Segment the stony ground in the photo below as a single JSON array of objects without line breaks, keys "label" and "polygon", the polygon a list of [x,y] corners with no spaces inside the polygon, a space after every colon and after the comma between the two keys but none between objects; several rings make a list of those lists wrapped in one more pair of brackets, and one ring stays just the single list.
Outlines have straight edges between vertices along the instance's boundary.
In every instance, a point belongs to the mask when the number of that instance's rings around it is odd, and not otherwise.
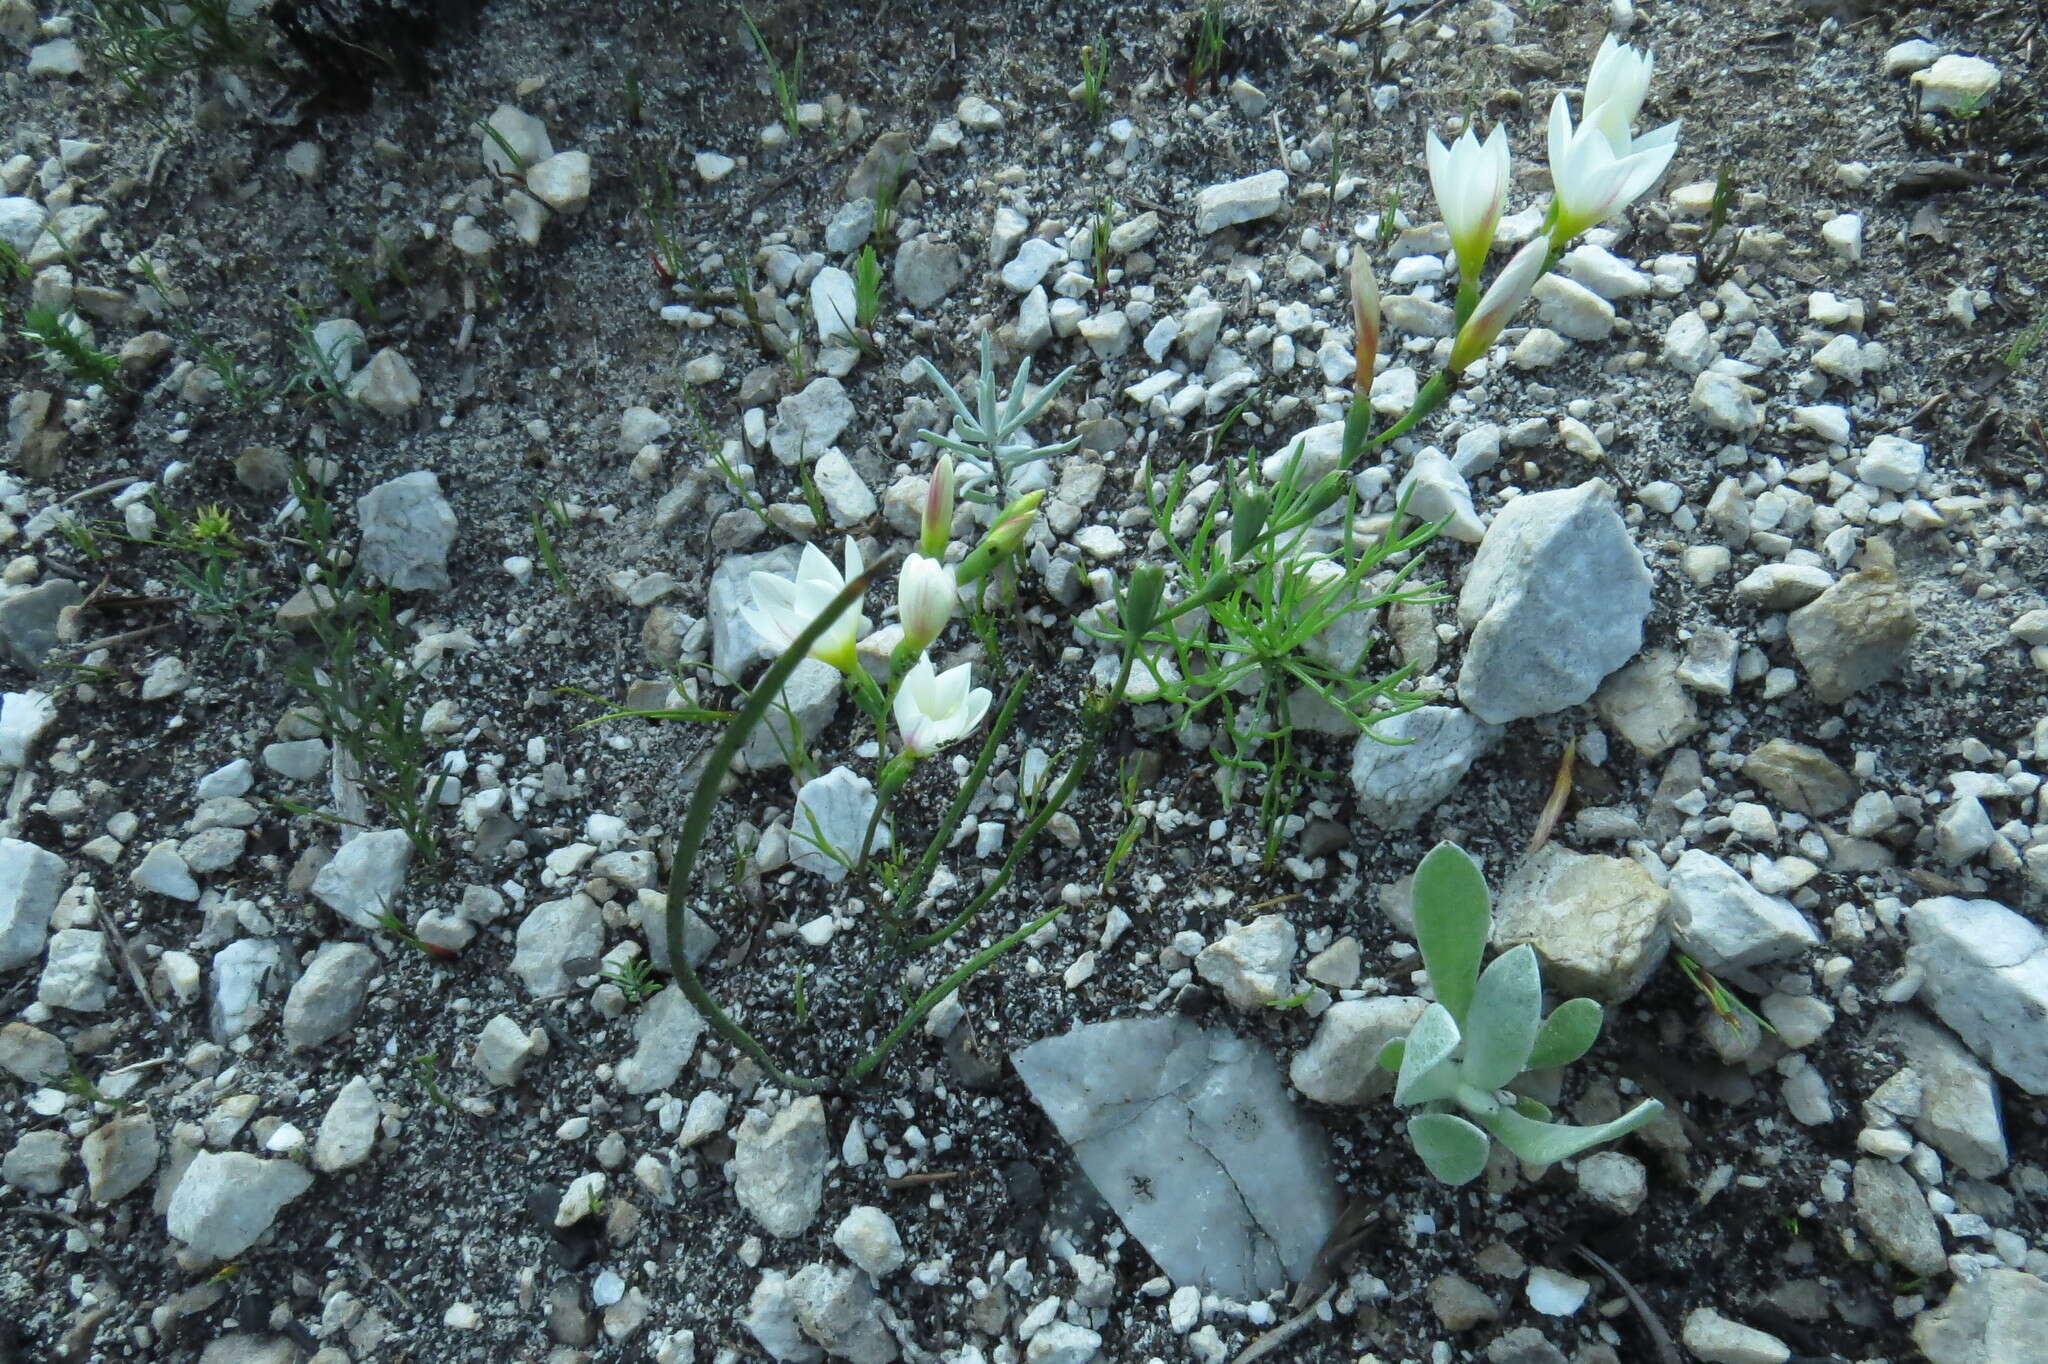
[{"label": "stony ground", "polygon": [[[1221,64],[1201,71],[1201,14],[1162,4],[762,6],[764,40],[800,80],[791,133],[737,15],[703,3],[549,4],[287,7],[241,59],[125,85],[84,15],[4,0],[0,235],[24,262],[5,282],[8,465],[0,478],[0,766],[12,772],[0,844],[0,1360],[119,1360],[1227,1360],[1284,1324],[1269,1359],[2041,1362],[2048,1295],[2048,542],[2039,319],[2048,316],[2041,5],[1451,0],[1225,4]],[[666,960],[659,885],[713,728],[635,719],[590,726],[608,704],[728,706],[769,651],[737,615],[749,567],[786,564],[797,541],[907,550],[946,413],[917,356],[964,383],[987,335],[1002,371],[1078,369],[1030,434],[1079,445],[1021,476],[1049,493],[992,638],[955,623],[939,654],[1036,683],[933,892],[950,913],[1017,838],[1038,759],[1074,751],[1106,596],[1166,545],[1147,504],[1175,469],[1209,497],[1226,458],[1328,450],[1351,393],[1350,253],[1369,252],[1389,304],[1374,405],[1396,415],[1448,346],[1444,239],[1421,166],[1423,132],[1504,124],[1516,158],[1503,244],[1535,232],[1547,197],[1541,120],[1610,29],[1657,52],[1648,116],[1684,124],[1663,185],[1569,256],[1459,395],[1356,478],[1358,530],[1385,530],[1400,486],[1445,528],[1415,572],[1441,599],[1352,619],[1370,671],[1413,667],[1405,748],[1341,732],[1304,737],[1315,772],[1276,829],[1218,791],[1212,728],[1136,703],[986,922],[900,980],[876,968],[873,884],[806,869],[791,810],[814,774],[875,768],[852,709],[809,663],[798,773],[766,743],[719,808],[689,949],[711,989],[796,1074],[834,1074],[868,1049],[903,997],[1050,905],[1069,910],[913,1033],[870,1084],[797,1097],[635,963]],[[1367,1059],[1420,1005],[1402,878],[1442,838],[1478,856],[1498,890],[1496,942],[1533,941],[1553,983],[1609,1002],[1607,1035],[1544,1095],[1583,1123],[1654,1096],[1666,1115],[1615,1148],[1539,1170],[1501,1154],[1462,1191],[1429,1180]],[[400,744],[358,755],[320,720],[340,684],[390,699]],[[901,832],[930,837],[972,752],[906,788]],[[880,313],[856,339],[835,324],[870,241],[884,275]],[[1100,118],[1075,99],[1083,45],[1109,56]],[[38,307],[87,339],[69,365],[30,336]],[[408,837],[389,799],[443,773]],[[339,604],[313,568],[328,547],[356,569]],[[1568,801],[1531,854],[1562,763]]]}]

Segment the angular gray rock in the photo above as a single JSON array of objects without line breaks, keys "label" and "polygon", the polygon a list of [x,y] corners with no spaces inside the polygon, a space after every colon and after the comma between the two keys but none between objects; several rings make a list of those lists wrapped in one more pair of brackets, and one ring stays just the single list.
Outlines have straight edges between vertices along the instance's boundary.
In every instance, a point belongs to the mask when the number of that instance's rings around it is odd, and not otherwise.
[{"label": "angular gray rock", "polygon": [[0,1160],[0,1182],[36,1194],[53,1195],[63,1191],[71,1158],[70,1140],[62,1130],[40,1129],[23,1133]]},{"label": "angular gray rock", "polygon": [[441,491],[436,473],[418,470],[378,485],[356,501],[356,513],[361,532],[361,559],[364,569],[376,580],[399,590],[445,591],[451,585],[446,562],[457,533],[457,517]]},{"label": "angular gray rock", "polygon": [[38,982],[37,1001],[45,1006],[85,1013],[96,1013],[105,1010],[112,994],[113,968],[107,954],[105,934],[94,930],[66,928],[51,935],[45,965]]},{"label": "angular gray rock", "polygon": [[740,1322],[763,1352],[780,1364],[815,1364],[824,1357],[823,1351],[803,1334],[798,1323],[788,1275],[780,1269],[764,1270],[750,1297],[746,1314]]},{"label": "angular gray rock", "polygon": [[1596,708],[1609,725],[1645,757],[1656,757],[1697,732],[1700,726],[1695,703],[1678,678],[1679,658],[1673,652],[1659,649],[1644,653],[1607,678],[1595,697]]},{"label": "angular gray rock", "polygon": [[2000,1267],[1987,1270],[1974,1279],[1957,1282],[1940,1306],[1921,1313],[1913,1323],[1912,1338],[1930,1364],[2048,1364],[2048,1332],[2041,1327],[2048,1318],[2048,1282],[2031,1273]]},{"label": "angular gray rock", "polygon": [[1894,1012],[1886,1027],[1921,1083],[1921,1105],[1912,1130],[1955,1165],[1977,1179],[1993,1179],[2008,1167],[2009,1156],[1997,1086],[1991,1074],[1952,1033],[1909,1010]]},{"label": "angular gray rock", "polygon": [[789,1279],[788,1293],[799,1328],[833,1358],[847,1360],[854,1364],[891,1364],[898,1356],[897,1346],[881,1319],[873,1288],[867,1276],[855,1268],[811,1264],[801,1269]]},{"label": "angular gray rock", "polygon": [[825,376],[813,380],[803,389],[780,400],[768,437],[770,450],[778,461],[792,467],[815,459],[833,444],[855,417],[855,407],[838,379]]},{"label": "angular gray rock", "polygon": [[831,1152],[823,1104],[816,1096],[804,1096],[772,1116],[760,1109],[749,1110],[736,1132],[733,1181],[735,1194],[742,1207],[772,1236],[785,1239],[801,1235],[815,1220],[822,1200],[824,1179]]},{"label": "angular gray rock", "polygon": [[194,1156],[179,1178],[165,1214],[170,1235],[213,1259],[228,1260],[240,1255],[268,1231],[281,1210],[312,1187],[314,1175],[287,1159],[266,1160],[246,1153],[204,1151]]},{"label": "angular gray rock", "polygon": [[1427,1006],[1424,1000],[1409,996],[1381,996],[1337,1002],[1322,1014],[1313,1041],[1294,1056],[1288,1074],[1295,1088],[1312,1101],[1343,1106],[1361,1105],[1393,1091],[1395,1077],[1377,1064],[1377,1056],[1387,1042],[1406,1036]]},{"label": "angular gray rock", "polygon": [[903,242],[898,249],[893,266],[893,281],[897,292],[912,308],[923,309],[936,305],[958,288],[966,276],[966,259],[956,246],[925,233]]},{"label": "angular gray rock", "polygon": [[366,1159],[374,1146],[381,1117],[381,1104],[367,1079],[359,1075],[350,1080],[338,1093],[325,1112],[315,1140],[312,1156],[314,1167],[321,1172],[330,1173],[351,1169]]},{"label": "angular gray rock", "polygon": [[843,1219],[833,1233],[833,1243],[853,1263],[879,1281],[901,1267],[906,1258],[899,1231],[887,1213],[876,1207],[864,1205],[855,1208]]},{"label": "angular gray rock", "polygon": [[1379,827],[1391,830],[1408,829],[1451,794],[1475,762],[1497,745],[1504,731],[1500,725],[1486,723],[1461,707],[1425,706],[1376,724],[1373,730],[1389,743],[1371,733],[1361,734],[1355,743],[1350,776],[1363,814]]},{"label": "angular gray rock", "polygon": [[1280,914],[1267,914],[1234,928],[1205,947],[1195,959],[1196,974],[1216,988],[1231,1006],[1240,1010],[1261,1009],[1288,993],[1297,938],[1291,922]]},{"label": "angular gray rock", "polygon": [[1820,942],[1819,935],[1801,913],[1786,900],[1759,892],[1747,879],[1721,859],[1699,849],[1690,849],[1679,858],[1667,882],[1672,932],[1677,944],[1709,971],[1724,974],[1788,960]]},{"label": "angular gray rock", "polygon": [[[793,864],[834,884],[843,880],[862,857],[862,841],[866,836],[878,801],[871,783],[848,767],[839,766],[806,782],[798,791],[789,834],[790,857]],[[886,826],[877,825],[868,852],[878,852],[890,846]]]},{"label": "angular gray rock", "polygon": [[615,1075],[621,1087],[629,1094],[642,1095],[663,1090],[674,1084],[683,1066],[687,1064],[706,1026],[704,1020],[679,988],[664,987],[641,1007],[632,1029],[637,1046],[634,1054],[617,1064]]},{"label": "angular gray rock", "polygon": [[1197,193],[1194,226],[1198,235],[1207,236],[1228,227],[1273,216],[1285,208],[1288,177],[1284,170],[1277,168],[1234,181],[1206,187]]},{"label": "angular gray rock", "polygon": [[1763,788],[1782,807],[1817,817],[1830,815],[1850,805],[1859,795],[1858,781],[1818,749],[1781,739],[1773,739],[1760,746],[1743,762],[1743,775]]},{"label": "angular gray rock", "polygon": [[362,1011],[371,981],[381,963],[373,951],[359,943],[328,942],[322,945],[288,994],[282,1014],[282,1024],[290,1050],[297,1051],[318,1047],[349,1029]]},{"label": "angular gray rock", "polygon": [[1585,995],[1609,1004],[1631,999],[1663,962],[1671,939],[1664,919],[1669,896],[1634,859],[1577,853],[1551,842],[1519,866],[1497,893],[1491,942],[1499,950],[1529,942],[1542,960],[1544,984],[1562,996]]},{"label": "angular gray rock", "polygon": [[749,770],[766,771],[790,766],[792,756],[807,750],[825,732],[838,712],[843,678],[834,667],[818,659],[805,659],[791,672],[776,706],[772,707],[741,749],[740,762]]},{"label": "angular gray rock", "polygon": [[52,913],[68,879],[68,868],[64,860],[32,843],[13,838],[0,838],[0,972],[11,971],[35,961],[43,955]]},{"label": "angular gray rock", "polygon": [[1651,577],[1616,506],[1613,488],[1596,478],[1574,488],[1527,495],[1510,501],[1494,518],[1469,570],[1459,601],[1459,617],[1470,638],[1458,682],[1459,700],[1478,717],[1492,723],[1552,713],[1587,700],[1607,675],[1624,664],[1641,648],[1643,623],[1651,608]]},{"label": "angular gray rock", "polygon": [[1096,1188],[1171,1279],[1239,1299],[1261,1297],[1304,1275],[1335,1222],[1341,1205],[1325,1138],[1289,1101],[1275,1060],[1258,1044],[1183,1017],[1143,1018],[1086,1025],[1015,1052],[1012,1061],[1031,1094],[1069,1145]]},{"label": "angular gray rock", "polygon": [[1928,1201],[1914,1177],[1901,1165],[1872,1157],[1857,1161],[1852,1178],[1852,1206],[1857,1222],[1884,1258],[1919,1276],[1943,1272],[1947,1264],[1941,1234]]},{"label": "angular gray rock", "polygon": [[378,930],[380,914],[395,912],[414,851],[410,840],[402,830],[390,829],[363,833],[343,844],[312,881],[311,893],[340,917],[359,928]]},{"label": "angular gray rock", "polygon": [[262,1015],[264,990],[274,984],[283,964],[283,952],[277,940],[244,937],[223,947],[212,959],[213,991],[210,1020],[215,1041],[225,1043],[246,1033]]},{"label": "angular gray rock", "polygon": [[493,1086],[506,1087],[517,1083],[528,1061],[537,1050],[534,1035],[523,1029],[507,1015],[497,1014],[480,1031],[471,1055],[471,1065]]},{"label": "angular gray rock", "polygon": [[1917,630],[1917,617],[1910,595],[1888,569],[1873,567],[1846,576],[1787,618],[1787,637],[1820,700],[1835,705],[1890,676],[1903,664]]},{"label": "angular gray rock", "polygon": [[62,1040],[30,1024],[14,1020],[0,1027],[0,1067],[26,1083],[39,1086],[66,1073],[69,1052]]},{"label": "angular gray rock", "polygon": [[1095,1364],[1101,1357],[1102,1337],[1098,1332],[1071,1322],[1056,1319],[1039,1328],[1032,1336],[1026,1347],[1024,1356],[1025,1364]]},{"label": "angular gray rock", "polygon": [[82,601],[84,595],[77,583],[62,578],[48,580],[0,600],[0,655],[19,668],[32,672],[40,668],[51,651],[58,643],[57,624],[63,610]]},{"label": "angular gray rock", "polygon": [[2048,1094],[2048,935],[2027,919],[1995,901],[1940,897],[1919,901],[1906,913],[1911,959],[1923,971],[1922,999],[1977,1055],[2032,1096]]},{"label": "angular gray rock", "polygon": [[[667,943],[665,897],[660,891],[646,891],[636,898],[634,918],[646,942],[648,960],[662,972],[672,972]],[[720,941],[718,933],[693,910],[686,907],[684,931],[687,958],[692,966],[701,966]]]},{"label": "angular gray rock", "polygon": [[788,578],[795,573],[800,555],[799,546],[786,545],[765,553],[729,555],[714,569],[708,591],[707,614],[712,636],[712,663],[716,674],[743,682],[755,664],[775,657],[780,650],[761,637],[742,614],[742,608],[753,600],[748,578],[756,571]]},{"label": "angular gray rock", "polygon": [[155,1172],[162,1151],[153,1118],[147,1111],[135,1110],[118,1117],[91,1131],[81,1143],[81,1155],[87,1172],[89,1197],[98,1204],[115,1202],[143,1186]]},{"label": "angular gray rock", "polygon": [[515,954],[511,967],[533,997],[542,998],[568,993],[574,982],[567,966],[581,958],[595,958],[602,952],[603,932],[602,914],[596,901],[580,892],[569,897],[540,904],[524,918],[517,932]]}]

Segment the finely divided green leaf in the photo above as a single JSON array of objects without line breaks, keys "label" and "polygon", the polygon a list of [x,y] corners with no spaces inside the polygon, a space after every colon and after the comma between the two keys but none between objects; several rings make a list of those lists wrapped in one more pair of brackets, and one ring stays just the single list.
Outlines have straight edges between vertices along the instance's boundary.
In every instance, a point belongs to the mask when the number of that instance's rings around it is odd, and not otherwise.
[{"label": "finely divided green leaf", "polygon": [[1590,999],[1578,998],[1563,1002],[1544,1022],[1525,1068],[1538,1070],[1568,1065],[1585,1054],[1597,1038],[1602,1026],[1604,1012],[1600,1004]]},{"label": "finely divided green leaf", "polygon": [[1452,1114],[1431,1113],[1418,1115],[1410,1120],[1407,1129],[1413,1148],[1433,1175],[1447,1185],[1463,1185],[1478,1177],[1485,1167],[1489,1146],[1485,1132],[1467,1120]]},{"label": "finely divided green leaf", "polygon": [[1462,1027],[1473,994],[1490,926],[1490,904],[1484,879],[1476,863],[1463,850],[1448,842],[1437,845],[1418,866],[1413,882],[1412,899],[1418,944],[1439,1001]]},{"label": "finely divided green leaf", "polygon": [[1541,1020],[1541,986],[1539,965],[1532,946],[1522,943],[1494,960],[1481,975],[1462,1029],[1466,1041],[1462,1064],[1465,1082],[1484,1091],[1502,1088],[1522,1072],[1534,1046]]}]

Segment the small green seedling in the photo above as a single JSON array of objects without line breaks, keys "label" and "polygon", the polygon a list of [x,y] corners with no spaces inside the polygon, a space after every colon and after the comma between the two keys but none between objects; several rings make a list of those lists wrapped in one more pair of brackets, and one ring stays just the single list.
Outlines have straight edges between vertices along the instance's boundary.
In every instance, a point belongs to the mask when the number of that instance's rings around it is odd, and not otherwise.
[{"label": "small green seedling", "polygon": [[1194,99],[1203,84],[1213,85],[1221,75],[1226,58],[1227,24],[1220,0],[1206,0],[1192,35],[1192,44],[1183,90],[1187,98]]},{"label": "small green seedling", "polygon": [[1479,970],[1491,926],[1489,894],[1480,868],[1461,848],[1442,842],[1426,856],[1413,877],[1413,908],[1418,946],[1437,995],[1406,1038],[1389,1043],[1379,1055],[1378,1064],[1397,1075],[1395,1104],[1419,1110],[1406,1127],[1412,1146],[1433,1175],[1453,1187],[1470,1182],[1484,1170],[1493,1138],[1529,1165],[1550,1165],[1638,1129],[1661,1111],[1661,1103],[1647,1099],[1618,1119],[1591,1127],[1552,1123],[1547,1107],[1510,1089],[1523,1072],[1561,1067],[1585,1055],[1599,1035],[1604,1011],[1593,999],[1570,999],[1544,1017],[1539,965],[1533,947],[1522,943]]},{"label": "small green seedling", "polygon": [[1400,230],[1398,215],[1401,197],[1399,190],[1390,190],[1386,202],[1376,223],[1374,234],[1376,245],[1383,249],[1393,240]]},{"label": "small green seedling", "polygon": [[47,364],[53,369],[64,371],[82,383],[112,384],[119,375],[118,358],[94,346],[66,317],[50,307],[38,305],[27,309],[22,318],[21,335],[39,347]]},{"label": "small green seedling", "polygon": [[994,504],[1006,503],[1008,475],[1025,464],[1073,449],[1080,441],[1079,435],[1057,444],[1038,446],[1010,441],[1043,413],[1063,385],[1078,371],[1069,365],[1026,402],[1031,362],[1028,357],[1021,362],[1007,397],[1001,394],[995,373],[989,336],[984,332],[980,345],[980,365],[975,405],[972,409],[930,360],[920,356],[917,365],[937,384],[955,413],[959,440],[932,430],[919,429],[917,436],[968,458],[978,478],[995,482],[995,489],[963,484],[960,495],[965,499]]},{"label": "small green seedling", "polygon": [[1710,201],[1708,219],[1696,253],[1699,277],[1703,283],[1713,283],[1726,275],[1732,266],[1739,244],[1739,235],[1716,255],[1711,249],[1727,225],[1729,209],[1734,199],[1735,186],[1730,167],[1724,165],[1718,170],[1714,191]]},{"label": "small green seedling", "polygon": [[785,130],[793,140],[800,135],[799,94],[804,57],[803,46],[799,44],[791,62],[786,66],[775,56],[763,32],[744,6],[739,6],[741,19],[748,37],[767,67],[770,81]]},{"label": "small green seedling", "polygon": [[2016,370],[2025,365],[2048,332],[2048,310],[2045,310],[2017,334],[2001,359],[2008,370]]},{"label": "small green seedling", "polygon": [[870,244],[864,246],[856,262],[853,274],[855,289],[855,326],[863,332],[871,329],[880,312],[882,289],[882,274],[875,248]]},{"label": "small green seedling", "polygon": [[663,988],[663,982],[655,979],[652,965],[646,958],[634,957],[624,961],[608,963],[602,973],[602,980],[617,987],[630,1005],[637,1005],[652,997]]},{"label": "small green seedling", "polygon": [[1106,111],[1105,79],[1109,63],[1107,38],[1105,34],[1092,44],[1084,44],[1079,50],[1079,59],[1083,77],[1078,89],[1080,102],[1091,121],[1100,122]]}]

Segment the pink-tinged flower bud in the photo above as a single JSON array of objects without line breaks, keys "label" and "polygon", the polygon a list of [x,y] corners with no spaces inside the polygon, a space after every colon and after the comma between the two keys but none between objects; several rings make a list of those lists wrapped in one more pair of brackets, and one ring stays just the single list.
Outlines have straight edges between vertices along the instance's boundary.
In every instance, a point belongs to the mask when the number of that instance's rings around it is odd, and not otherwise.
[{"label": "pink-tinged flower bud", "polygon": [[997,553],[1007,555],[1015,552],[1031,523],[1044,496],[1042,489],[1020,496],[1002,511],[987,537]]},{"label": "pink-tinged flower bud", "polygon": [[1014,553],[1028,530],[1043,496],[1042,490],[1022,495],[1003,510],[982,540],[959,564],[956,573],[958,582],[965,585],[977,582],[999,563]]},{"label": "pink-tinged flower bud", "polygon": [[924,554],[913,554],[906,560],[899,578],[898,613],[905,643],[911,650],[921,652],[931,644],[947,626],[957,607],[958,591],[955,570]]},{"label": "pink-tinged flower bud", "polygon": [[1460,375],[1487,352],[1530,294],[1534,285],[1547,268],[1550,239],[1539,237],[1523,247],[1488,288],[1457,335],[1447,368],[1452,375]]},{"label": "pink-tinged flower bud", "polygon": [[1362,246],[1354,245],[1350,273],[1351,295],[1355,334],[1354,357],[1354,390],[1361,395],[1370,391],[1380,338],[1381,322],[1380,297],[1372,267]]},{"label": "pink-tinged flower bud", "polygon": [[956,482],[952,454],[948,452],[940,455],[929,481],[920,530],[920,548],[923,555],[935,560],[942,559],[950,539],[951,527],[955,512]]}]

